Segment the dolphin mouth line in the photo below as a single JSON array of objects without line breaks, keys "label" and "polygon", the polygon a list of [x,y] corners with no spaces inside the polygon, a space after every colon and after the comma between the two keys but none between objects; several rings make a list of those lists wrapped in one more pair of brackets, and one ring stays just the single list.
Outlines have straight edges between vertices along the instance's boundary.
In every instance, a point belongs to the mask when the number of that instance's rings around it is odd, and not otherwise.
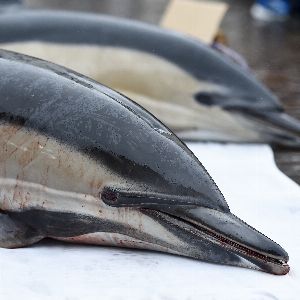
[{"label": "dolphin mouth line", "polygon": [[[197,224],[188,220],[182,218],[169,213],[158,211],[152,210],[159,214],[163,215],[176,220],[183,223],[188,226],[198,231],[191,231],[192,234],[199,235],[199,232],[209,237],[212,242],[216,243],[224,248],[241,254],[249,258],[252,258],[261,262],[265,264],[270,264],[280,268],[280,272],[277,272],[273,274],[280,274],[284,275],[288,273],[290,269],[289,265],[287,264],[287,260],[282,259],[274,257],[269,254],[264,253],[250,247],[246,245],[229,238],[221,233],[216,231],[205,225],[197,221]],[[148,208],[144,210],[149,210]]]}]

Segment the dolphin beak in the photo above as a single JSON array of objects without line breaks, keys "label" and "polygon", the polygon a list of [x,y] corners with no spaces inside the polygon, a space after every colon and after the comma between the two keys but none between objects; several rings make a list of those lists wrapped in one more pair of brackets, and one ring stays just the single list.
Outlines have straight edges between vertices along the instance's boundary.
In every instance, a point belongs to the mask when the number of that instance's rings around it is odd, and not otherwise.
[{"label": "dolphin beak", "polygon": [[240,117],[250,119],[255,125],[255,129],[261,136],[263,141],[265,141],[277,146],[300,147],[300,121],[294,118],[283,112],[271,111],[263,111],[241,110],[236,111],[236,115]]},{"label": "dolphin beak", "polygon": [[[287,263],[289,259],[288,255],[284,249],[273,241],[247,224],[231,213],[227,206],[221,206],[213,208],[204,207],[193,198],[185,199],[176,198],[172,195],[156,194],[151,195],[147,194],[147,197],[141,193],[130,193],[114,188],[106,187],[101,196],[103,201],[108,205],[115,207],[130,207],[138,210],[152,219],[166,230],[169,234],[158,234],[155,244],[164,248],[167,252],[190,257],[210,262],[244,267],[258,270],[278,275],[286,275],[289,271],[289,267]],[[146,226],[144,229],[147,234]]]},{"label": "dolphin beak", "polygon": [[[173,229],[173,233],[182,238],[184,237],[185,241],[189,246],[186,248],[177,250],[178,254],[192,257],[217,263],[232,265],[254,269],[278,275],[284,275],[288,273],[290,268],[287,263],[289,258],[287,252],[280,246],[238,218],[230,212],[222,212],[217,210],[201,207],[195,208],[177,208],[173,210],[165,209],[161,212],[149,213],[162,223],[168,224],[173,223],[168,227]],[[148,210],[149,209],[143,209],[144,212]]]}]

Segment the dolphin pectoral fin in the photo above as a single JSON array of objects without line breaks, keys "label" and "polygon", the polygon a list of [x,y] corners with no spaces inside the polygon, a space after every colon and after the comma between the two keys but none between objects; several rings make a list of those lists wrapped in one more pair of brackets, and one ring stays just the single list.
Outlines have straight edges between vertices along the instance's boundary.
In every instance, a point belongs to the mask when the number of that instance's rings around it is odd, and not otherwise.
[{"label": "dolphin pectoral fin", "polygon": [[164,194],[162,193],[154,193],[135,191],[125,190],[125,191],[117,189],[118,188],[105,187],[100,195],[102,199],[107,205],[115,207],[124,207],[147,208],[156,209],[174,205],[184,207],[193,207],[200,204],[198,199],[193,197],[188,197]]},{"label": "dolphin pectoral fin", "polygon": [[25,224],[15,219],[10,217],[8,214],[0,213],[0,248],[16,248],[28,246],[33,244],[43,239],[43,236],[33,229],[29,227]]}]

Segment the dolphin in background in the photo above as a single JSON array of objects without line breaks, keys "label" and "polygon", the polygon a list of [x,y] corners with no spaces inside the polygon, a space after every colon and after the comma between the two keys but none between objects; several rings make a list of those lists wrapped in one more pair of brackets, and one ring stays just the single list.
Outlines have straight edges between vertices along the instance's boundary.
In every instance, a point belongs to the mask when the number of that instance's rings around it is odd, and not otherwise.
[{"label": "dolphin in background", "polygon": [[222,194],[213,180],[194,154],[164,125],[140,106],[114,91],[77,73],[54,64],[19,54],[0,50],[0,158],[0,247],[13,248],[28,246],[46,237],[71,242],[139,248],[172,253],[210,262],[249,268],[280,275],[288,273],[288,254],[277,244],[232,214]]},{"label": "dolphin in background", "polygon": [[284,113],[280,100],[250,74],[200,41],[184,35],[140,22],[86,13],[33,10],[5,10],[0,17],[0,47],[31,55],[69,67],[125,94],[151,112],[168,126],[182,139],[193,141],[242,142],[268,143],[295,147],[300,145],[300,122]]}]

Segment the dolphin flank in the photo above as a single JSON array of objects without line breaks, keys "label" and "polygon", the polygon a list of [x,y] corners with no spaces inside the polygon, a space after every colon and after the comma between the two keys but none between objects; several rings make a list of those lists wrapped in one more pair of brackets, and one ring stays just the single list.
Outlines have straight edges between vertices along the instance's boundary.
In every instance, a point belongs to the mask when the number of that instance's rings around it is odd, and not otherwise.
[{"label": "dolphin flank", "polygon": [[125,94],[151,112],[168,126],[182,139],[194,141],[247,142],[266,143],[296,147],[300,146],[300,122],[285,114],[279,100],[250,74],[201,42],[184,35],[140,22],[93,14],[68,12],[16,9],[2,12],[0,20],[0,48],[11,50],[48,60],[73,69]]},{"label": "dolphin flank", "polygon": [[287,253],[277,244],[232,214],[222,194],[208,173],[191,151],[168,129],[153,116],[127,98],[89,79],[63,67],[16,53],[0,50],[0,69],[2,75],[0,79],[0,194],[0,247],[12,248],[28,246],[46,237],[71,242],[149,249],[181,255],[216,263],[245,267],[276,274],[286,274],[289,270]]}]

